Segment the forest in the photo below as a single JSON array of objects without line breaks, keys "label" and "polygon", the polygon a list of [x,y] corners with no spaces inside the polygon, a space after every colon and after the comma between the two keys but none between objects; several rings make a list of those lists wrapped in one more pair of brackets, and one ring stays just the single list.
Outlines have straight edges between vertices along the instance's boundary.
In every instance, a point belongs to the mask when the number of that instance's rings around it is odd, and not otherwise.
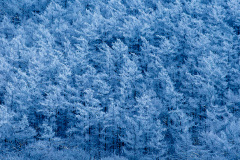
[{"label": "forest", "polygon": [[7,160],[240,160],[240,0],[235,0],[0,0],[0,160]]}]

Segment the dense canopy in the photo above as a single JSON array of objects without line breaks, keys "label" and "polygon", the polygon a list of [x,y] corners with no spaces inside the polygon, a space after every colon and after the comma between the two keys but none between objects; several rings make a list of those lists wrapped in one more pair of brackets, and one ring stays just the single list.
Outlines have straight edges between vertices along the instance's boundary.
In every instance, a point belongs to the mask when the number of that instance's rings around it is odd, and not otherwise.
[{"label": "dense canopy", "polygon": [[0,159],[13,160],[51,160],[81,160],[100,159],[159,160],[200,159],[230,160],[240,159],[240,0],[235,0],[1,0],[0,5]]}]

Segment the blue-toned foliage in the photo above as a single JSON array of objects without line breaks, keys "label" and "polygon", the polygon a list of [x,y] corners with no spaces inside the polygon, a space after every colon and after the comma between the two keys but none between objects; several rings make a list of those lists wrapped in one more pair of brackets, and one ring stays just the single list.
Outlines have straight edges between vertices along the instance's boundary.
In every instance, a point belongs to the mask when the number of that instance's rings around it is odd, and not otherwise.
[{"label": "blue-toned foliage", "polygon": [[84,159],[120,160],[201,159],[240,159],[240,31],[240,2],[236,0],[219,1],[215,0],[20,0],[1,0],[0,5],[0,159],[13,160],[44,159],[63,160]]}]

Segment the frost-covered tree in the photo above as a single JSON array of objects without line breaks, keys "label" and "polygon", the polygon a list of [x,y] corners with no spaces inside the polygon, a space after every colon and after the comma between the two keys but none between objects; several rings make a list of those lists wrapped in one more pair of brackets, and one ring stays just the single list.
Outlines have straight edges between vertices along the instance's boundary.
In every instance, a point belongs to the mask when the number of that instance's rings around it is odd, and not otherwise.
[{"label": "frost-covered tree", "polygon": [[37,0],[31,1],[1,0],[0,5],[0,112],[0,132],[1,150],[0,159],[103,159],[124,157],[131,159],[237,159],[239,150],[239,132],[237,128],[239,124],[240,65],[239,60],[239,2],[234,0],[217,1],[197,0],[129,0]]}]

